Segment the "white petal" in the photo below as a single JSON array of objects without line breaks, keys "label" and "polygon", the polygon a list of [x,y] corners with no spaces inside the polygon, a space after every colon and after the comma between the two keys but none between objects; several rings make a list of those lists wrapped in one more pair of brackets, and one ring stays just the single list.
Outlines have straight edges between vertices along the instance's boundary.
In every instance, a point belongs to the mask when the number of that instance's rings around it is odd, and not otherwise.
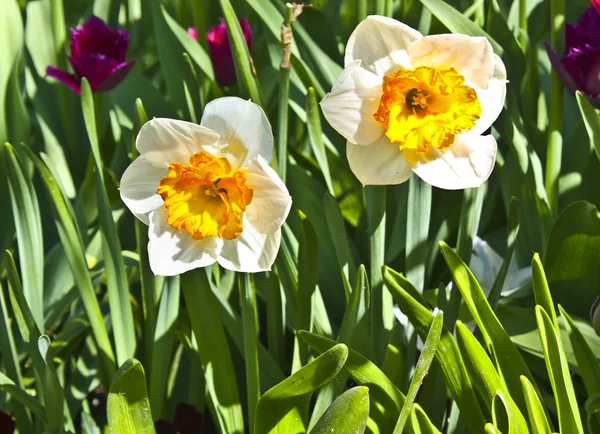
[{"label": "white petal", "polygon": [[246,184],[254,190],[252,201],[246,209],[244,215],[247,219],[259,233],[265,234],[272,233],[279,229],[287,217],[291,208],[292,200],[287,188],[274,170],[269,166],[267,162],[262,156],[257,156],[246,168],[243,172],[246,178]]},{"label": "white petal", "polygon": [[496,141],[491,135],[483,136],[469,134],[456,136],[453,145],[444,150],[433,149],[426,154],[405,151],[404,155],[408,164],[417,175],[426,182],[438,188],[453,190],[477,187],[485,182],[493,170],[496,153]]},{"label": "white petal", "polygon": [[218,156],[218,142],[220,137],[217,133],[197,124],[178,120],[163,118],[155,118],[142,126],[136,140],[136,146],[139,152],[156,167],[168,167],[170,163],[175,162],[185,164],[189,163],[189,159],[194,153],[202,151]]},{"label": "white petal", "polygon": [[345,61],[346,67],[356,60],[362,60],[362,67],[379,76],[383,76],[392,71],[411,68],[411,62],[407,51],[410,44],[423,37],[418,31],[396,20],[380,16],[367,16],[356,28],[350,37],[346,46]]},{"label": "white petal", "polygon": [[494,73],[489,82],[488,88],[483,90],[476,90],[482,108],[482,112],[480,117],[473,128],[471,129],[469,134],[481,135],[495,122],[502,110],[505,102],[507,77],[504,63],[499,56],[494,55]]},{"label": "white petal", "polygon": [[333,128],[353,144],[366,145],[378,139],[384,132],[382,125],[375,120],[373,114],[377,111],[382,94],[382,78],[360,67],[361,60],[357,60],[345,68],[336,81],[332,89],[320,103],[324,116]]},{"label": "white petal", "polygon": [[256,104],[237,97],[223,97],[212,101],[206,105],[200,124],[222,135],[220,143],[224,146],[220,154],[228,158],[234,168],[242,168],[257,155],[262,155],[269,163],[272,158],[273,136],[270,124],[262,109]]},{"label": "white petal", "polygon": [[481,89],[486,89],[494,71],[494,55],[492,47],[486,37],[473,37],[457,34],[443,34],[439,35],[426,36],[410,45],[409,50],[411,60],[413,67],[424,66],[436,68],[454,68],[465,77],[466,85],[475,86]]},{"label": "white petal", "polygon": [[150,267],[155,275],[170,276],[180,274],[193,269],[213,264],[216,260],[223,244],[221,239],[214,237],[208,237],[203,240],[195,240],[187,231],[174,229],[167,222],[167,211],[164,206],[150,213],[149,238],[148,250]]},{"label": "white petal", "polygon": [[241,272],[252,272],[269,271],[274,262],[279,249],[281,238],[281,229],[269,234],[261,234],[257,230],[247,219],[243,219],[243,230],[241,235],[232,240],[226,240],[224,241],[222,250],[218,258],[218,263],[225,268],[231,270]]},{"label": "white petal", "polygon": [[399,184],[409,179],[412,174],[412,170],[408,166],[401,151],[397,145],[390,142],[386,136],[382,136],[378,141],[366,146],[355,145],[349,142],[347,144],[347,156],[350,167],[357,178],[364,185],[388,185]]},{"label": "white petal", "polygon": [[136,217],[146,224],[149,224],[149,213],[163,205],[163,200],[156,192],[161,179],[169,173],[168,169],[154,167],[144,156],[140,156],[128,166],[121,179],[119,188],[121,198],[126,205]]}]

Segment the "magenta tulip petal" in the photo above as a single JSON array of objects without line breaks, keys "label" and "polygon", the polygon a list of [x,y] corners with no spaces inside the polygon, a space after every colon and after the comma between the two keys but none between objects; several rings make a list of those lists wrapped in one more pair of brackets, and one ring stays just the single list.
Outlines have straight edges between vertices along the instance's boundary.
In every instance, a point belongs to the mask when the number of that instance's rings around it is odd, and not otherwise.
[{"label": "magenta tulip petal", "polygon": [[131,60],[130,62],[124,63],[119,64],[103,82],[99,86],[98,91],[109,91],[116,87],[121,81],[123,81],[129,72],[135,64],[135,60]]},{"label": "magenta tulip petal", "polygon": [[80,93],[80,86],[81,78],[87,79],[93,92],[111,90],[121,82],[134,65],[135,61],[126,62],[129,34],[125,29],[111,29],[99,18],[93,15],[82,25],[71,29],[71,39],[70,43],[71,53],[69,60],[75,72],[74,75],[52,66],[47,69],[47,75],[54,77],[65,84],[78,93]]},{"label": "magenta tulip petal", "polygon": [[549,45],[545,43],[546,50],[553,69],[554,69],[565,87],[573,96],[578,89],[583,94],[596,106],[600,108],[600,31],[600,13],[593,7],[589,7],[580,17],[576,25],[567,22],[565,36],[565,50],[564,55],[560,57],[550,49]]},{"label": "magenta tulip petal", "polygon": [[[236,79],[235,70],[231,48],[228,38],[226,27],[222,19],[220,23],[209,30],[206,35],[208,43],[209,53],[213,67],[217,83],[221,86],[231,85],[236,83]],[[252,36],[250,26],[246,18],[242,18],[240,23],[246,42],[251,51],[252,46]]]},{"label": "magenta tulip petal", "polygon": [[71,89],[80,95],[80,78],[73,75],[54,66],[48,66],[46,71],[46,75],[54,78],[66,85]]}]

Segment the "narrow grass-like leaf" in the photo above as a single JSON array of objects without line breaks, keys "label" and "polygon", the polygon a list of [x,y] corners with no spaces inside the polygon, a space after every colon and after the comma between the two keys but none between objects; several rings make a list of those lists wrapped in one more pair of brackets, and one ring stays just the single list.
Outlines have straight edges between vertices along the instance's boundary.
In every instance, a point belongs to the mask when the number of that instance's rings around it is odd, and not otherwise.
[{"label": "narrow grass-like leaf", "polygon": [[[160,8],[163,18],[175,37],[181,44],[189,56],[200,68],[202,72],[209,80],[214,81],[214,74],[212,64],[209,56],[206,52],[202,45],[202,40],[195,41],[180,24],[171,17],[164,6],[162,4]],[[198,32],[198,35],[201,35],[200,39],[203,39],[204,33]],[[205,8],[206,4],[201,6]]]},{"label": "narrow grass-like leaf", "polygon": [[322,133],[319,106],[318,107],[315,91],[313,87],[309,87],[308,90],[306,106],[307,118],[307,127],[311,146],[324,178],[328,191],[331,195],[335,195],[325,148],[322,139]]},{"label": "narrow grass-like leaf", "polygon": [[[9,317],[8,308],[4,294],[4,290],[0,281],[0,312],[1,316],[0,331],[0,346],[2,349],[2,365],[7,375],[14,383],[15,387],[23,388],[23,381],[19,364],[19,361],[12,331],[11,321]],[[33,432],[33,428],[31,416],[24,405],[20,402],[13,405],[15,419],[18,429],[23,432]],[[0,389],[2,383],[0,379]]]},{"label": "narrow grass-like leaf", "polygon": [[64,392],[59,381],[48,350],[50,347],[50,339],[46,334],[39,337],[37,344],[40,355],[45,364],[45,368],[43,380],[44,384],[44,390],[45,394],[44,399],[46,415],[47,420],[45,429],[51,433],[60,433],[67,429],[72,429],[72,422],[69,415],[67,427],[65,421],[64,407],[65,401]]},{"label": "narrow grass-like leaf", "polygon": [[1,372],[0,373],[0,388],[6,392],[28,409],[45,424],[46,422],[46,417],[45,408],[32,396]]},{"label": "narrow grass-like leaf", "polygon": [[525,376],[521,376],[520,378],[523,390],[523,394],[525,398],[526,406],[529,419],[529,424],[532,434],[549,434],[552,432],[549,420],[543,407],[539,397],[535,389],[530,382]]},{"label": "narrow grass-like leaf", "polygon": [[135,354],[136,346],[136,338],[129,292],[129,285],[121,252],[121,247],[116,228],[112,215],[112,211],[106,190],[104,186],[104,168],[101,156],[95,116],[93,96],[90,86],[86,79],[82,79],[81,88],[81,101],[84,120],[90,143],[95,165],[96,193],[97,198],[100,227],[102,234],[102,249],[105,265],[108,296],[111,313],[113,330],[118,364],[121,365]]},{"label": "narrow grass-like leaf", "polygon": [[166,279],[165,286],[162,292],[154,335],[152,353],[152,369],[149,384],[149,400],[153,415],[157,419],[163,419],[167,417],[167,387],[169,371],[175,344],[175,335],[177,318],[179,313],[180,297],[180,280],[179,276],[173,276]]},{"label": "narrow grass-like leaf", "polygon": [[585,409],[587,414],[588,420],[588,429],[590,433],[594,433],[598,431],[598,426],[597,419],[600,412],[600,395],[596,394],[588,398],[585,403]]},{"label": "narrow grass-like leaf", "polygon": [[559,428],[561,433],[583,433],[583,429],[579,410],[572,383],[568,366],[561,342],[551,318],[541,305],[536,305],[536,318],[548,373],[552,386],[556,403],[559,422]]},{"label": "narrow grass-like leaf", "polygon": [[258,80],[255,74],[253,62],[237,16],[230,0],[219,0],[226,26],[228,37],[232,51],[234,64],[238,83],[247,94],[256,104],[263,106],[263,103]]},{"label": "narrow grass-like leaf", "polygon": [[20,268],[24,294],[38,327],[42,330],[44,325],[43,298],[43,289],[44,251],[40,212],[36,193],[32,182],[21,159],[10,144],[6,143],[4,147],[5,159],[5,168],[8,180],[19,251]]},{"label": "narrow grass-like leaf", "polygon": [[485,295],[471,271],[456,253],[444,242],[440,242],[441,250],[455,282],[462,295],[465,302],[482,333],[486,343],[494,352],[499,366],[499,373],[504,380],[511,395],[515,400],[519,407],[523,407],[525,403],[519,379],[519,375],[524,375],[532,381],[533,377],[529,369],[515,345],[511,341],[510,337],[500,322],[489,304]]},{"label": "narrow grass-like leaf", "polygon": [[[566,321],[565,324],[571,345],[576,358],[581,377],[584,383],[586,391],[589,397],[596,395],[600,395],[600,368],[597,360],[587,342],[575,323],[563,308],[559,305],[559,309],[561,314]],[[600,414],[596,414],[595,417],[600,427]]]},{"label": "narrow grass-like leaf", "polygon": [[498,303],[514,251],[516,246],[516,242],[520,227],[520,220],[519,216],[520,206],[519,201],[514,197],[510,200],[508,215],[508,227],[507,248],[503,263],[500,269],[488,296],[488,301],[494,312]]},{"label": "narrow grass-like leaf", "polygon": [[201,102],[201,94],[198,82],[198,79],[195,68],[188,54],[184,52],[183,57],[183,67],[185,87],[186,99],[191,121],[194,123],[199,123],[203,109]]},{"label": "narrow grass-like leaf", "polygon": [[[350,345],[353,343],[362,341],[360,338],[367,335],[368,331],[364,327],[356,333],[360,323],[365,320],[369,308],[370,300],[370,291],[365,267],[362,264],[359,268],[355,288],[351,295],[344,314],[338,335],[338,342]],[[346,376],[340,373],[335,381],[329,383],[320,390],[311,416],[310,426],[313,427],[318,420],[331,404],[334,398],[342,392],[345,386],[346,381]]]},{"label": "narrow grass-like leaf", "polygon": [[[26,350],[32,361],[33,367],[39,379],[43,379],[45,375],[45,365],[44,361],[41,357],[37,347],[37,341],[41,334],[40,330],[36,323],[24,297],[23,291],[14,260],[10,252],[6,251],[7,274],[8,280],[9,296],[12,308],[21,337],[24,342]],[[38,384],[38,391],[43,395],[45,388],[43,384]]]},{"label": "narrow grass-like leaf", "polygon": [[310,432],[310,434],[328,434],[336,432],[351,434],[363,434],[366,428],[369,414],[369,389],[364,386],[357,386],[345,392],[336,399],[319,420]]},{"label": "narrow grass-like leaf", "polygon": [[219,314],[219,310],[204,269],[199,269],[182,275],[182,286],[191,326],[198,343],[198,351],[205,374],[209,396],[212,402],[216,416],[215,424],[219,427],[220,432],[227,433],[244,432],[244,423],[233,364],[227,340]]},{"label": "narrow grass-like leaf", "polygon": [[600,117],[592,105],[580,91],[576,91],[576,98],[589,138],[599,160],[600,158]]},{"label": "narrow grass-like leaf", "polygon": [[[301,225],[301,238],[298,255],[298,291],[296,320],[295,326],[296,330],[306,330],[311,331],[313,323],[313,295],[317,286],[319,258],[319,252],[316,234],[310,222],[304,213],[299,210],[299,214]],[[302,366],[307,362],[307,351],[304,343],[298,342],[299,355],[299,360]]]},{"label": "narrow grass-like leaf", "polygon": [[[444,374],[446,384],[455,400],[470,430],[477,433],[485,423],[483,413],[469,377],[466,370],[465,365],[457,345],[450,332],[444,327],[436,353],[436,357]],[[384,280],[389,290],[402,311],[408,318],[421,338],[425,339],[433,319],[433,315],[426,306],[425,301],[416,289],[402,276],[387,267],[384,267]]]},{"label": "narrow grass-like leaf", "polygon": [[440,311],[435,315],[416,366],[413,377],[411,381],[407,395],[394,430],[394,434],[401,434],[413,408],[413,404],[422,383],[434,358],[443,328],[443,312]]},{"label": "narrow grass-like leaf", "polygon": [[535,253],[532,260],[532,278],[533,288],[536,304],[541,306],[549,316],[552,322],[554,328],[558,331],[558,322],[556,312],[544,270],[543,266],[540,259],[539,254]]},{"label": "narrow grass-like leaf", "polygon": [[347,299],[350,295],[350,289],[353,285],[355,280],[354,278],[357,271],[356,266],[345,228],[345,222],[339,205],[335,197],[327,192],[324,197],[324,202],[325,218],[331,234],[340,270],[341,270],[350,286],[349,288],[345,288]]},{"label": "narrow grass-like leaf", "polygon": [[238,283],[240,290],[240,298],[244,344],[244,356],[247,390],[247,400],[249,420],[250,426],[254,426],[254,420],[257,404],[261,394],[260,387],[260,378],[258,348],[258,343],[260,339],[259,332],[259,324],[256,291],[254,284],[254,280],[249,273],[238,273]]},{"label": "narrow grass-like leaf", "polygon": [[74,219],[72,210],[62,193],[56,181],[44,163],[27,148],[23,147],[29,158],[35,165],[43,181],[48,194],[58,232],[86,312],[99,349],[99,357],[101,361],[103,382],[108,385],[115,371],[115,358],[91,279],[88,271],[86,259],[79,232]]},{"label": "narrow grass-like leaf", "polygon": [[155,434],[154,424],[147,395],[145,374],[142,366],[138,360],[132,358],[128,360],[119,368],[111,385],[108,396],[107,409],[108,426],[111,434],[128,434],[132,433],[147,434]]},{"label": "narrow grass-like leaf", "polygon": [[[349,349],[347,360],[343,368],[353,379],[358,384],[363,385],[368,387],[370,396],[386,409],[385,417],[396,420],[406,398],[391,380],[371,361],[352,349]],[[337,342],[322,336],[304,331],[300,331],[299,335],[307,344],[320,353],[324,353],[337,345]],[[413,432],[412,424],[407,425],[407,432]],[[440,433],[436,428],[435,433]],[[413,405],[413,411],[417,408]]]},{"label": "narrow grass-like leaf", "polygon": [[421,0],[424,6],[426,6],[438,20],[448,28],[451,32],[459,34],[466,34],[472,36],[482,36],[488,39],[497,55],[502,56],[504,51],[501,45],[498,43],[480,27],[449,4],[442,0]]},{"label": "narrow grass-like leaf", "polygon": [[348,356],[348,348],[341,343],[333,347],[286,379],[266,392],[259,400],[256,412],[254,434],[304,432],[306,428],[310,399],[314,390],[322,386],[332,380],[344,365]]},{"label": "narrow grass-like leaf", "polygon": [[505,385],[499,377],[493,364],[485,350],[469,330],[462,322],[457,321],[456,328],[457,338],[457,342],[471,378],[473,381],[489,410],[492,411],[494,399],[498,396],[498,393],[502,393],[504,405],[505,406],[508,419],[510,433],[523,433],[528,431],[526,420],[514,401]]},{"label": "narrow grass-like leaf", "polygon": [[416,434],[434,434],[439,433],[439,431],[429,418],[427,414],[418,404],[413,404],[413,411],[411,414],[411,420],[413,429]]},{"label": "narrow grass-like leaf", "polygon": [[[142,296],[144,321],[143,334],[144,341],[145,369],[149,377],[153,379],[152,359],[154,348],[155,330],[157,319],[158,306],[163,280],[154,276],[149,265],[148,248],[148,226],[135,217],[134,220],[134,226],[137,249],[139,256],[138,267]],[[133,121],[132,161],[139,155],[135,145],[137,136],[141,128],[149,119],[141,99],[138,98],[135,102]],[[152,389],[151,392],[151,404],[152,402]]]},{"label": "narrow grass-like leaf", "polygon": [[560,305],[558,305],[561,315],[566,319],[566,329],[577,361],[577,365],[581,373],[581,377],[585,385],[588,396],[600,394],[600,368],[592,350],[574,321]]},{"label": "narrow grass-like leaf", "polygon": [[488,422],[485,426],[485,434],[502,434],[493,424],[489,423]]},{"label": "narrow grass-like leaf", "polygon": [[379,362],[383,360],[394,318],[392,309],[393,305],[390,294],[384,289],[381,273],[381,269],[385,261],[386,213],[386,186],[378,185],[365,186],[367,231],[369,243],[369,279],[371,290],[371,319],[370,323],[371,331],[371,339],[374,351],[374,360]]}]

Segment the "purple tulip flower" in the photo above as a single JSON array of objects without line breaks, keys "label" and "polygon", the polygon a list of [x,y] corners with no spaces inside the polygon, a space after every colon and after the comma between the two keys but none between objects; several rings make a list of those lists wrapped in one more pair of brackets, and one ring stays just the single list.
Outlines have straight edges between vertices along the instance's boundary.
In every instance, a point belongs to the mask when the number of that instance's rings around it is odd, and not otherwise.
[{"label": "purple tulip flower", "polygon": [[565,51],[564,56],[560,58],[552,51],[546,42],[545,46],[552,66],[568,91],[574,96],[576,90],[580,91],[596,106],[600,108],[600,15],[594,7],[589,7],[581,16],[575,26],[571,23],[566,23]]},{"label": "purple tulip flower", "polygon": [[[236,78],[232,52],[227,33],[225,24],[222,18],[220,23],[209,30],[206,35],[208,43],[209,53],[213,67],[216,82],[221,86],[231,85],[236,83]],[[252,35],[250,26],[246,18],[242,18],[240,24],[250,52],[252,48]],[[197,32],[195,28],[188,28],[188,34],[197,41]]]},{"label": "purple tulip flower", "polygon": [[101,19],[92,15],[82,26],[71,29],[71,40],[70,44],[71,54],[69,60],[75,72],[75,75],[51,65],[47,69],[46,74],[57,79],[79,94],[81,91],[80,84],[83,77],[87,79],[93,92],[110,91],[123,80],[134,65],[135,61],[125,61],[127,51],[129,35],[127,31],[123,29],[110,30]]}]

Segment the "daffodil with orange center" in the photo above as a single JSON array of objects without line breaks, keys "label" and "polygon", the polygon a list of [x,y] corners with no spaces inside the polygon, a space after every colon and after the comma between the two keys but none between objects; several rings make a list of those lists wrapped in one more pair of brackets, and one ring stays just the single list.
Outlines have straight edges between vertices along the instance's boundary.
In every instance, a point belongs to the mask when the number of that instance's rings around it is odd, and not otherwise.
[{"label": "daffodil with orange center", "polygon": [[256,272],[270,269],[279,248],[281,237],[281,226],[289,213],[291,201],[287,188],[268,164],[272,157],[273,138],[270,125],[262,110],[257,105],[239,98],[227,97],[215,100],[207,105],[200,125],[169,119],[154,119],[143,126],[136,140],[136,145],[140,155],[126,170],[121,180],[120,190],[123,201],[138,218],[149,225],[149,258],[152,271],[158,275],[174,275],[217,262],[225,268],[237,271]]},{"label": "daffodil with orange center", "polygon": [[347,139],[347,156],[351,168],[362,184],[396,184],[404,182],[414,173],[430,184],[445,189],[459,189],[479,186],[488,178],[494,166],[497,144],[492,136],[483,134],[497,118],[503,106],[506,92],[506,72],[501,59],[497,56],[486,38],[454,34],[423,36],[417,31],[393,19],[379,16],[368,16],[353,32],[346,47],[345,68],[336,81],[331,92],[321,101],[322,110],[329,123]]}]

